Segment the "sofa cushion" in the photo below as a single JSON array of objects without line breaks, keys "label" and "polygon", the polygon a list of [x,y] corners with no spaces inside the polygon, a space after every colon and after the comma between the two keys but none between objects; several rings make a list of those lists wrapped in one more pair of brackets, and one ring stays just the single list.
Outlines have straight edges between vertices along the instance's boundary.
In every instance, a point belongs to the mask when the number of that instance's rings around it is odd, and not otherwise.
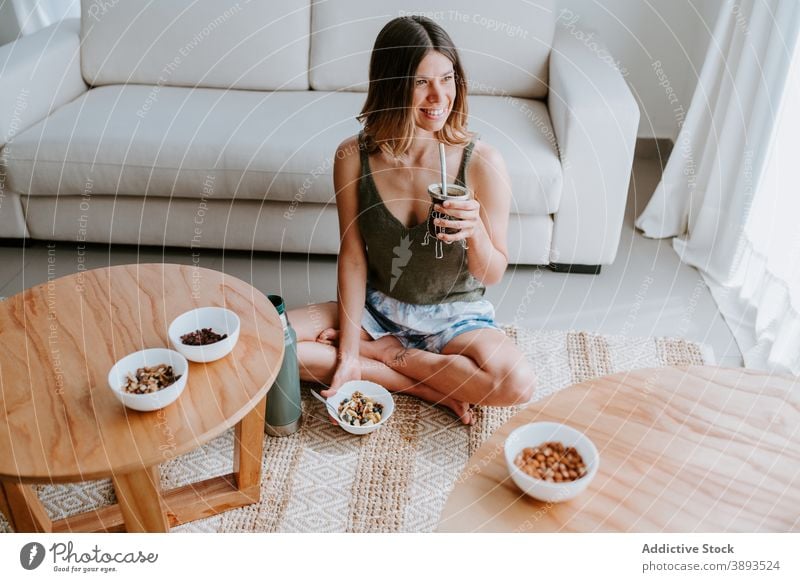
[{"label": "sofa cushion", "polygon": [[251,89],[308,89],[307,77],[309,41],[310,0],[285,0],[281,2],[220,2],[216,0],[127,0],[82,2],[81,65],[85,81],[93,86],[128,83]]},{"label": "sofa cushion", "polygon": [[[339,246],[338,223],[335,205],[303,205],[289,219],[285,215],[285,204],[277,202],[179,199],[174,198],[94,196],[89,204],[79,196],[38,196],[27,198],[26,208],[31,236],[38,239],[86,242],[187,247],[194,249],[210,248],[275,251],[294,253],[313,253],[337,254]],[[199,260],[199,254],[193,254],[193,262]],[[550,246],[548,237],[545,255]]]},{"label": "sofa cushion", "polygon": [[0,190],[0,239],[7,238],[24,238],[30,236],[27,227],[21,199],[19,194]]},{"label": "sofa cushion", "polygon": [[381,28],[394,17],[415,14],[427,16],[442,25],[452,38],[463,61],[472,94],[509,95],[528,98],[542,98],[547,95],[548,75],[548,60],[555,28],[555,17],[552,0],[501,2],[487,3],[480,0],[412,0],[402,3],[392,0],[373,0],[369,2],[315,2],[312,7],[310,80],[312,89],[366,91],[370,55],[375,39]]},{"label": "sofa cushion", "polygon": [[[332,161],[336,146],[361,128],[354,118],[363,103],[363,93],[285,92],[270,93],[130,85],[95,88],[15,138],[6,151],[8,187],[13,191],[35,195],[115,194],[119,195],[223,199],[238,198],[286,202],[286,212],[292,212],[303,202],[326,203],[333,200]],[[522,214],[549,214],[557,208],[561,186],[561,166],[549,136],[552,132],[543,102],[478,96],[470,98],[472,124],[485,140],[499,148],[507,161],[515,198],[511,211]]]},{"label": "sofa cushion", "polygon": [[36,195],[98,193],[138,196],[147,195],[198,198],[213,184],[213,197],[325,202],[332,197],[331,170],[335,146],[360,128],[354,117],[363,95],[281,91],[274,93],[128,85],[95,88],[20,135],[7,148],[8,184],[12,190]]},{"label": "sofa cushion", "polygon": [[470,129],[480,135],[482,139],[496,147],[503,156],[511,180],[513,196],[511,214],[536,215],[554,214],[558,209],[562,190],[562,167],[559,159],[555,138],[546,105],[542,101],[504,97],[482,96],[478,95],[469,98]]},{"label": "sofa cushion", "polygon": [[[294,213],[287,216],[284,203],[255,201],[207,200],[101,196],[92,197],[90,205],[80,196],[38,196],[25,199],[30,232],[26,235],[39,239],[86,242],[187,247],[194,249],[211,248],[308,253],[337,254],[339,249],[338,222],[335,205],[308,204],[299,206]],[[543,265],[549,262],[553,221],[550,216],[526,216],[512,215],[508,227],[508,252],[511,263]],[[193,254],[193,262],[199,260],[200,254]]]}]

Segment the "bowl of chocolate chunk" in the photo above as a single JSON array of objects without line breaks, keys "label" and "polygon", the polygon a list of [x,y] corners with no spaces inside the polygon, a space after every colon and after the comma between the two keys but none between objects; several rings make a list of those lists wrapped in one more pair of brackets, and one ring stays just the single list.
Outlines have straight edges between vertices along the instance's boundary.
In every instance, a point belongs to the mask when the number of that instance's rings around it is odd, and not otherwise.
[{"label": "bowl of chocolate chunk", "polygon": [[596,447],[584,433],[564,424],[553,422],[535,422],[518,427],[505,440],[505,456],[510,475],[515,483],[524,493],[538,500],[553,503],[571,500],[585,490],[594,477],[599,466],[599,454]]},{"label": "bowl of chocolate chunk", "polygon": [[232,310],[220,307],[202,307],[185,312],[173,320],[169,327],[168,333],[172,346],[190,361],[202,363],[212,362],[228,355],[234,348],[238,340],[240,329],[240,319]]},{"label": "bowl of chocolate chunk", "polygon": [[164,348],[153,348],[132,353],[119,360],[111,369],[108,376],[108,384],[117,399],[128,408],[144,412],[159,410],[174,402],[180,396],[186,385],[189,369],[187,360],[180,353]]}]

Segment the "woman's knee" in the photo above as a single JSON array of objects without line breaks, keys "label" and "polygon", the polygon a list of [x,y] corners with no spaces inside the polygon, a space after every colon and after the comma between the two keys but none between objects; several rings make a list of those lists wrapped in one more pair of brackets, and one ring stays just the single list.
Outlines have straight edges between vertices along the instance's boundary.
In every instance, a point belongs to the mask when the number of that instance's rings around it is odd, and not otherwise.
[{"label": "woman's knee", "polygon": [[315,341],[317,337],[323,330],[338,327],[338,311],[336,302],[329,302],[325,303],[313,304],[287,311],[287,318],[297,334],[297,338],[298,342],[305,341]]},{"label": "woman's knee", "polygon": [[301,380],[327,384],[329,384],[335,372],[337,362],[335,349],[329,346],[312,342],[302,342],[297,345],[297,350],[298,364]]},{"label": "woman's knee", "polygon": [[510,362],[493,372],[492,392],[494,401],[499,402],[506,406],[519,405],[527,403],[533,398],[536,388],[536,379],[532,369],[528,363],[523,360]]}]

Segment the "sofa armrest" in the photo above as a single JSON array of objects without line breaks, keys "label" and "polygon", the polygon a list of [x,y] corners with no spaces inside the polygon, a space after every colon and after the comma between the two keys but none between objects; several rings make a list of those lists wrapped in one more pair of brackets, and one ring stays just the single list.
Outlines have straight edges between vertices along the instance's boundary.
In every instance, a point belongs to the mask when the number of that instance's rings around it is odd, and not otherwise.
[{"label": "sofa armrest", "polygon": [[563,173],[563,190],[560,205],[554,217],[551,263],[587,265],[609,264],[614,261],[618,248],[625,208],[640,114],[638,106],[623,76],[594,35],[576,34],[568,27],[558,25],[550,58],[548,107],[561,158]]},{"label": "sofa armrest", "polygon": [[81,75],[80,62],[80,19],[66,19],[34,33],[0,47],[0,146],[4,145],[16,135],[49,115],[53,110],[77,97],[88,89]]}]

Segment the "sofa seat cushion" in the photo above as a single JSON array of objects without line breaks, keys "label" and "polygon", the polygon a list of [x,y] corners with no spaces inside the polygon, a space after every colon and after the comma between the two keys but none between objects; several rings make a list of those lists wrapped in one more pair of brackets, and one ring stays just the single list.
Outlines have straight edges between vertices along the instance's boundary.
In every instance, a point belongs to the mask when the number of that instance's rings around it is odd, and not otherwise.
[{"label": "sofa seat cushion", "polygon": [[[5,151],[8,189],[33,196],[112,194],[131,196],[269,200],[286,202],[288,212],[305,202],[328,203],[334,199],[332,179],[333,152],[339,143],[360,130],[356,119],[365,95],[345,92],[258,92],[127,85],[95,88],[16,137]],[[561,167],[551,138],[552,133],[545,105],[540,101],[481,96],[470,98],[472,127],[505,155],[515,196],[512,213],[547,215],[557,210],[561,187]]]},{"label": "sofa seat cushion", "polygon": [[332,198],[331,169],[335,146],[360,129],[354,117],[364,96],[308,92],[261,92],[126,85],[95,88],[15,138],[8,150],[8,179],[11,190],[34,195],[114,194],[126,196],[205,197],[325,202]]}]

